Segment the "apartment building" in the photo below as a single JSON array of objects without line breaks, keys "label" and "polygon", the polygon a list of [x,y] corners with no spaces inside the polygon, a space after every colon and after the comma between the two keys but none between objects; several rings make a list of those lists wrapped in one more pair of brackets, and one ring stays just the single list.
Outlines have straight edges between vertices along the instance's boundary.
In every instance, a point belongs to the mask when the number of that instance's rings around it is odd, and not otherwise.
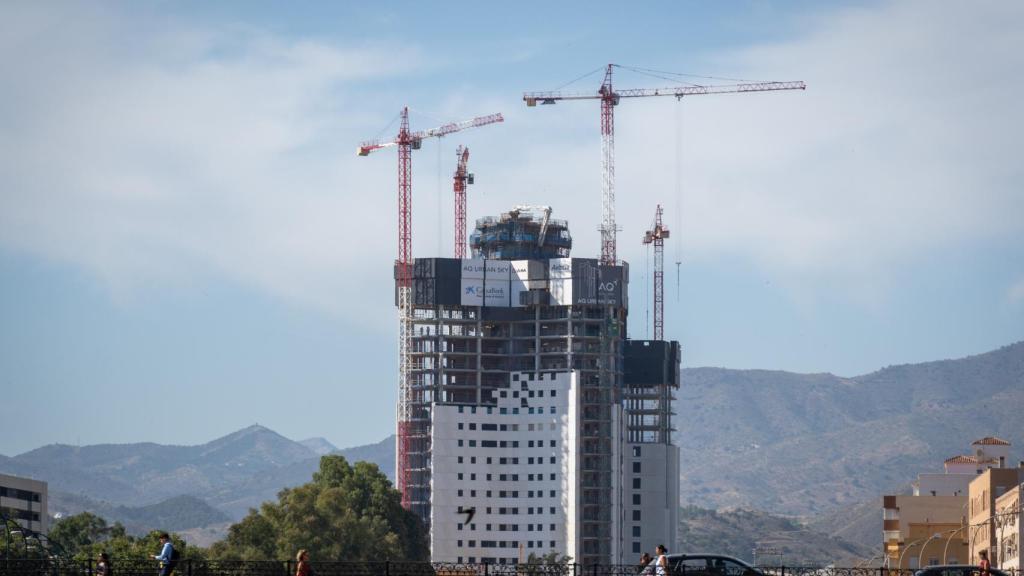
[{"label": "apartment building", "polygon": [[1020,553],[1021,535],[1021,490],[1022,484],[1018,484],[1001,496],[997,497],[995,503],[995,542],[998,547],[997,556],[998,562],[993,564],[1004,570],[1013,570],[1019,573],[1024,567]]},{"label": "apartment building", "polygon": [[1009,453],[1010,443],[994,437],[986,437],[971,443],[971,453],[945,459],[942,473],[922,472],[912,484],[912,495],[888,495],[883,497],[883,550],[888,566],[892,568],[914,569],[920,566],[966,562],[974,556],[969,541],[978,529],[971,529],[975,521],[968,509],[970,492],[974,481],[979,479],[989,470],[1005,466]]},{"label": "apartment building", "polygon": [[971,482],[969,489],[969,547],[970,561],[975,564],[980,558],[978,552],[987,549],[990,562],[994,566],[1000,565],[1002,561],[1000,553],[1000,540],[997,536],[998,523],[1003,518],[997,514],[997,500],[1017,488],[1024,479],[1024,467],[1016,468],[989,468],[979,475]]},{"label": "apartment building", "polygon": [[49,529],[47,486],[46,482],[4,474],[0,474],[0,511],[6,517],[15,521],[24,527],[39,533],[46,533]]}]

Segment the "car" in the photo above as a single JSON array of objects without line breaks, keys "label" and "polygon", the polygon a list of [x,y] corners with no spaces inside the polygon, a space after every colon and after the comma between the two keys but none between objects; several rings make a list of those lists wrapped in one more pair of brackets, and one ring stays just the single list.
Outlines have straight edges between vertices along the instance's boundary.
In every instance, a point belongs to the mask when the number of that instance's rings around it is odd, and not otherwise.
[{"label": "car", "polygon": [[[698,553],[688,554],[669,554],[665,556],[668,562],[668,574],[672,576],[766,576],[763,572],[741,560],[727,555]],[[656,575],[656,558],[642,571],[642,575]]]},{"label": "car", "polygon": [[[936,566],[930,566],[916,571],[914,576],[979,576],[981,572],[977,565],[938,565]],[[988,573],[992,576],[1009,576],[1006,572],[994,568],[990,568]]]}]

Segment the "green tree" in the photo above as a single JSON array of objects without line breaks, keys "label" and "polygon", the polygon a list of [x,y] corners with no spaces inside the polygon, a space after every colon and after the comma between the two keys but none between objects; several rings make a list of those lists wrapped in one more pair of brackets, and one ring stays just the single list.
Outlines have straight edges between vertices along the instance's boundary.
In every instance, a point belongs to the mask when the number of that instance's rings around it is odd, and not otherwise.
[{"label": "green tree", "polygon": [[399,494],[375,464],[357,462],[353,467],[342,456],[330,455],[321,458],[320,466],[311,483],[280,491],[277,503],[265,502],[259,510],[251,510],[246,518],[230,527],[227,538],[211,547],[211,555],[221,559],[292,558],[298,549],[308,549],[314,560],[372,561],[377,560],[426,560],[429,554],[425,531],[417,516],[401,507]]},{"label": "green tree", "polygon": [[[68,554],[75,555],[84,548],[88,548],[93,544],[105,540],[111,535],[112,529],[103,518],[88,512],[83,512],[78,514],[65,517],[56,521],[49,531],[48,536],[50,540],[60,545]],[[120,535],[124,532],[123,526],[118,525]]]},{"label": "green tree", "polygon": [[[50,540],[60,545],[64,551],[79,561],[87,561],[94,560],[100,552],[107,552],[113,559],[146,558],[158,553],[160,549],[159,538],[160,531],[152,531],[144,536],[138,537],[130,536],[119,522],[109,526],[104,519],[87,511],[58,520],[49,531]],[[183,559],[201,559],[206,557],[206,551],[200,548],[186,546],[186,542],[175,534],[171,534],[172,545],[180,552]]]}]

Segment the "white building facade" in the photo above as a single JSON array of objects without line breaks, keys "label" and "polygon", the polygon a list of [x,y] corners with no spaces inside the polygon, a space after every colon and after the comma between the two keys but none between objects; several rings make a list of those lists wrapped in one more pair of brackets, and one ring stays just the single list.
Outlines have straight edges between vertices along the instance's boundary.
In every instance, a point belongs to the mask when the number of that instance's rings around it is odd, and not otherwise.
[{"label": "white building facade", "polygon": [[407,421],[399,426],[397,473],[404,503],[428,525],[433,561],[513,564],[553,552],[583,564],[634,563],[637,550],[653,552],[655,544],[674,544],[678,503],[678,451],[671,443],[671,403],[679,372],[679,343],[626,340],[629,268],[625,263],[605,265],[594,259],[569,258],[570,237],[565,222],[546,219],[537,222],[518,211],[477,222],[472,259],[417,258],[412,265],[411,298],[413,310],[408,366]]}]

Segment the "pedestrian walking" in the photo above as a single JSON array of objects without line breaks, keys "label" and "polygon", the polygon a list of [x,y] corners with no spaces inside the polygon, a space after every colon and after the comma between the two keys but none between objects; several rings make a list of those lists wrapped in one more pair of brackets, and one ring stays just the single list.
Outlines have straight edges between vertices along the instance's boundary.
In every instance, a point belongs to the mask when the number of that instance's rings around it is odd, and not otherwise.
[{"label": "pedestrian walking", "polygon": [[649,553],[645,552],[641,556],[639,563],[638,569],[638,573],[643,574],[648,574],[652,573],[646,568],[651,564],[652,558]]},{"label": "pedestrian walking", "polygon": [[296,557],[297,563],[296,576],[314,576],[314,572],[310,566],[309,557],[309,552],[305,549],[301,549],[297,552]]},{"label": "pedestrian walking", "polygon": [[160,569],[159,576],[171,576],[176,566],[178,558],[178,554],[171,542],[169,534],[165,532],[160,534],[159,539],[161,546],[161,553],[152,557],[159,562]]},{"label": "pedestrian walking", "polygon": [[95,576],[113,576],[113,569],[108,554],[102,551],[98,556],[96,565]]},{"label": "pedestrian walking", "polygon": [[656,552],[657,556],[655,574],[657,576],[668,576],[668,561],[666,556],[667,550],[664,545],[658,545],[656,548]]},{"label": "pedestrian walking", "polygon": [[980,558],[979,563],[979,576],[990,576],[990,562],[988,558],[987,550],[980,550],[979,553]]}]

